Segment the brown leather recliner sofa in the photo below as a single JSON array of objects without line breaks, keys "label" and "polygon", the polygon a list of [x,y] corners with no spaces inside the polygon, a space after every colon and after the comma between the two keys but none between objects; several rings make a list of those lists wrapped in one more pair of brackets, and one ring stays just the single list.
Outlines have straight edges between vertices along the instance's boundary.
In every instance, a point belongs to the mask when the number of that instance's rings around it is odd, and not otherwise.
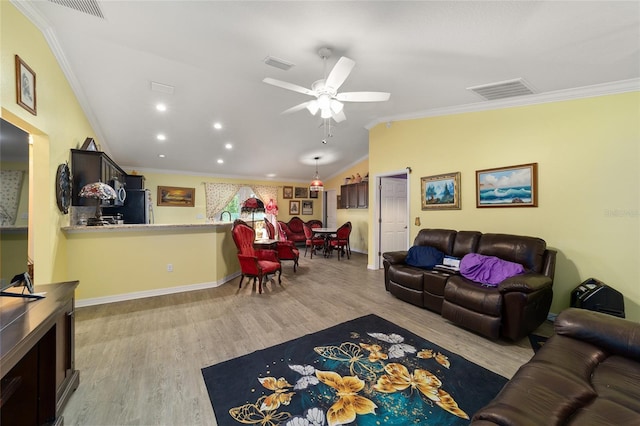
[{"label": "brown leather recliner sofa", "polygon": [[475,231],[459,231],[443,229],[421,229],[415,239],[414,245],[434,247],[446,255],[461,258],[470,253],[492,256],[522,265],[526,273],[505,279],[496,287],[488,287],[465,278],[457,273],[423,269],[406,264],[407,251],[384,252],[385,288],[398,298],[418,306],[437,312],[450,321],[492,339],[502,337],[512,340],[517,340],[529,334],[546,320],[553,297],[552,287],[555,268],[556,251],[547,249],[545,241],[539,238],[506,234],[485,234]]},{"label": "brown leather recliner sofa", "polygon": [[573,308],[569,308],[559,314],[554,324],[555,334],[541,348],[530,361],[523,365],[495,398],[486,406],[473,415],[472,424],[476,426],[499,425],[503,426],[574,425],[640,425],[640,324],[602,313]]}]

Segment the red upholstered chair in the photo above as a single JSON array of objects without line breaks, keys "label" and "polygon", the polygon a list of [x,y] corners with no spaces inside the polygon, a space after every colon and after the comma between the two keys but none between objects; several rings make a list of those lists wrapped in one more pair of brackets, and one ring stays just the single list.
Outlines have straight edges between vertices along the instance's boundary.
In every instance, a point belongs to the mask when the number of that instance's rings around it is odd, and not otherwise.
[{"label": "red upholstered chair", "polygon": [[329,238],[329,247],[333,250],[338,250],[338,260],[340,260],[341,253],[345,253],[349,259],[351,253],[349,241],[351,231],[352,227],[351,222],[347,222],[339,227],[334,237]]},{"label": "red upholstered chair", "polygon": [[232,236],[238,250],[237,254],[241,269],[242,276],[240,281],[239,288],[241,287],[244,276],[254,278],[254,285],[257,277],[259,282],[258,287],[260,293],[262,293],[262,282],[268,280],[268,274],[274,274],[278,272],[278,282],[281,283],[281,265],[278,259],[276,251],[270,250],[254,249],[255,230],[240,219],[234,222],[232,230]]},{"label": "red upholstered chair", "polygon": [[[288,260],[292,260],[294,262],[293,267],[295,273],[298,265],[299,257],[299,251],[296,247],[294,243],[283,238],[287,237],[281,234],[280,239],[277,243],[277,249],[278,257],[280,261]],[[275,239],[275,228],[272,223],[265,219],[265,227],[267,230],[269,240],[270,239]]]},{"label": "red upholstered chair", "polygon": [[311,256],[311,260],[314,252],[317,247],[324,248],[325,242],[324,238],[318,236],[314,237],[312,230],[310,226],[304,223],[303,227],[306,239],[305,246],[305,258],[307,253],[308,248],[311,247],[311,253],[310,258]]}]

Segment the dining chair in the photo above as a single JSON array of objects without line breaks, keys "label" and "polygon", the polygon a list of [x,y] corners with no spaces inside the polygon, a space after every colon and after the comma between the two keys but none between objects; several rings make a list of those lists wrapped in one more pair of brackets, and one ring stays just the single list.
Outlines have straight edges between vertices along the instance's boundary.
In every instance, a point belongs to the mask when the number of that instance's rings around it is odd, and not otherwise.
[{"label": "dining chair", "polygon": [[309,247],[311,247],[311,251],[310,258],[312,259],[316,248],[319,247],[324,249],[326,241],[324,238],[318,236],[314,236],[312,229],[309,225],[305,224],[304,223],[303,227],[306,239],[305,246],[305,258]]},{"label": "dining chair", "polygon": [[[280,237],[276,244],[277,251],[278,257],[280,261],[290,260],[293,261],[293,267],[295,273],[299,263],[299,251],[293,242],[286,239],[286,234],[281,233]],[[264,220],[268,235],[268,239],[276,239],[275,229],[274,225],[265,218]]]},{"label": "dining chair", "polygon": [[349,240],[352,227],[351,222],[347,222],[338,228],[336,232],[335,237],[330,237],[328,243],[331,250],[338,250],[338,259],[339,261],[342,253],[346,254],[348,259],[350,259],[350,255],[351,253]]},{"label": "dining chair", "polygon": [[259,249],[255,249],[253,245],[255,238],[255,233],[254,229],[244,222],[240,220],[236,220],[233,225],[232,232],[232,236],[235,244],[238,250],[237,254],[241,269],[241,279],[239,285],[240,288],[245,277],[253,278],[255,282],[258,278],[258,291],[262,294],[262,283],[268,279],[268,275],[278,273],[278,281],[281,285],[281,265],[275,250]]}]

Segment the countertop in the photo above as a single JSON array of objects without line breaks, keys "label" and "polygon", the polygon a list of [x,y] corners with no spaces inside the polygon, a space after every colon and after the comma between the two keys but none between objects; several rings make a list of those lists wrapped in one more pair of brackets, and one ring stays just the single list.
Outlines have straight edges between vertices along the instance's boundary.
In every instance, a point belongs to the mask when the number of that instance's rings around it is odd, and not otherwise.
[{"label": "countertop", "polygon": [[233,222],[215,222],[211,223],[187,224],[128,224],[116,225],[94,226],[79,225],[63,227],[61,228],[64,233],[80,233],[111,232],[134,231],[138,232],[151,231],[160,231],[191,230],[213,230],[219,227],[231,226]]}]

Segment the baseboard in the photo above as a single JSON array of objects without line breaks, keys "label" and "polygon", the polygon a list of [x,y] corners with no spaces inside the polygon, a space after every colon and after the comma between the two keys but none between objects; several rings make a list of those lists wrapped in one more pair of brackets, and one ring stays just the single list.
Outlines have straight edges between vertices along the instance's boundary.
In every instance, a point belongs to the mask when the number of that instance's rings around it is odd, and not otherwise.
[{"label": "baseboard", "polygon": [[239,271],[216,282],[210,282],[167,288],[156,289],[152,290],[135,292],[103,297],[84,299],[76,299],[75,304],[77,308],[124,301],[171,294],[205,289],[217,287],[241,275]]}]

